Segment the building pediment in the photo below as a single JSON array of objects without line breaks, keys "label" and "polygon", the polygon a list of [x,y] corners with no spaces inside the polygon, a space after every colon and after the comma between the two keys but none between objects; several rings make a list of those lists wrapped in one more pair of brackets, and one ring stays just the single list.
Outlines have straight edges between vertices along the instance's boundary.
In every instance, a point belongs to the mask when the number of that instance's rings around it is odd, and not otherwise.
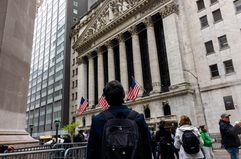
[{"label": "building pediment", "polygon": [[[101,6],[100,4],[96,10],[96,13],[94,18],[90,21],[86,28],[79,37],[73,48],[78,50],[82,47],[83,47],[93,40],[97,38],[101,35],[107,31],[111,29],[116,25],[135,13],[136,11],[141,10],[141,8],[156,0],[105,0]],[[160,2],[159,3],[167,1],[168,0],[159,0]]]},{"label": "building pediment", "polygon": [[174,0],[106,0],[98,6],[88,19],[92,18],[90,19],[92,20],[88,20],[86,27],[82,33],[80,33],[80,35],[76,42],[73,46],[73,49],[80,53],[83,52],[89,48],[90,48],[93,42],[100,37],[112,30],[120,24],[125,21],[129,18],[140,12],[142,13],[149,12],[150,8],[154,8],[157,6],[164,6],[160,9],[160,13],[162,17],[165,17],[174,12],[177,12],[178,9],[177,5]]}]

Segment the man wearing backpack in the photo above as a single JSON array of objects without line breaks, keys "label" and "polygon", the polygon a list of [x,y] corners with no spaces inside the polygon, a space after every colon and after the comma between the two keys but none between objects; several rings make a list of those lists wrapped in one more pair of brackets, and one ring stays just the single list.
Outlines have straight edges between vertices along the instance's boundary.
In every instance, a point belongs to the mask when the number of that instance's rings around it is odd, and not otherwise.
[{"label": "man wearing backpack", "polygon": [[179,149],[179,158],[182,159],[203,159],[204,157],[204,156],[201,150],[201,146],[203,145],[203,142],[200,136],[199,132],[197,128],[192,126],[190,118],[187,116],[183,115],[180,119],[180,124],[179,122],[180,127],[178,129],[177,127],[174,144],[175,148]]},{"label": "man wearing backpack", "polygon": [[115,80],[108,83],[103,90],[103,94],[107,101],[110,106],[107,110],[99,114],[92,119],[92,123],[89,138],[87,150],[87,159],[152,159],[151,142],[151,137],[146,123],[144,119],[144,115],[130,109],[125,105],[123,105],[124,101],[125,94],[122,85],[117,81]]}]

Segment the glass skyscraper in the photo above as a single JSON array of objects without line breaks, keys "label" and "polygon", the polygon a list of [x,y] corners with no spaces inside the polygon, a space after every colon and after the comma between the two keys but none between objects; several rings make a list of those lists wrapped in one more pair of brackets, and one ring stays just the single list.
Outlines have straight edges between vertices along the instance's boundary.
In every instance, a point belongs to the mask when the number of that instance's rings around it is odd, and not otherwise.
[{"label": "glass skyscraper", "polygon": [[62,126],[68,124],[69,120],[69,78],[70,42],[69,37],[71,28],[83,14],[87,12],[87,8],[88,2],[80,0],[44,0],[39,8],[35,20],[35,22],[32,51],[31,66],[29,81],[29,88],[27,102],[26,120],[27,122],[26,128],[29,132],[31,127],[33,127],[33,136],[36,137],[42,135],[54,135],[55,131],[54,120],[59,118]]}]

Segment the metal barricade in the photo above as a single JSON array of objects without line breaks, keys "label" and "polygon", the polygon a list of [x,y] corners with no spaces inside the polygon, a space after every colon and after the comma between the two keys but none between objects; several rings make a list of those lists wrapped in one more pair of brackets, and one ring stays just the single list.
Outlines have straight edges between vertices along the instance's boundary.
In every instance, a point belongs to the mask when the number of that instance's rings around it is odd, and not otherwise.
[{"label": "metal barricade", "polygon": [[78,142],[74,143],[58,143],[52,146],[53,149],[62,148],[66,149],[65,150],[69,148],[76,147],[86,146],[87,144],[87,142]]},{"label": "metal barricade", "polygon": [[42,150],[51,149],[52,147],[52,145],[41,145],[37,146],[27,147],[15,149],[8,151],[7,149],[6,153],[20,152],[31,151]]},{"label": "metal barricade", "polygon": [[70,148],[66,150],[64,155],[64,159],[86,159],[87,157],[87,146],[82,146],[80,147],[76,147]]},{"label": "metal barricade", "polygon": [[65,150],[63,148],[61,149],[50,149],[46,150],[30,151],[22,152],[6,153],[0,154],[0,159],[62,159],[64,158],[64,154]]}]

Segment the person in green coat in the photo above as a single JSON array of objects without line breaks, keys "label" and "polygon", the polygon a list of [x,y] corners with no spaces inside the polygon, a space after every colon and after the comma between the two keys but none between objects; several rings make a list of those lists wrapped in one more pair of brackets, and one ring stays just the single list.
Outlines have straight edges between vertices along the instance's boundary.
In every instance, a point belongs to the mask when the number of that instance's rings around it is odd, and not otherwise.
[{"label": "person in green coat", "polygon": [[212,143],[213,141],[209,134],[205,125],[201,125],[203,126],[200,126],[200,132],[201,138],[202,138],[204,143],[203,147],[203,151],[205,158],[206,159],[214,159],[214,156],[212,148]]}]

